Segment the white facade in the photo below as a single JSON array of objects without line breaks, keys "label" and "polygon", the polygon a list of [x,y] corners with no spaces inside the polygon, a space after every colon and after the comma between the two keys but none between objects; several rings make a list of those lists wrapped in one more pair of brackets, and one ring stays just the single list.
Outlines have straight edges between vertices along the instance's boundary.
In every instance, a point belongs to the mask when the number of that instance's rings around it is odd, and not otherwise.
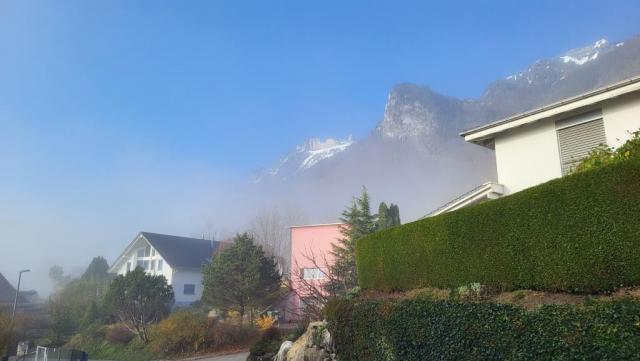
[{"label": "white facade", "polygon": [[509,194],[561,176],[560,158],[555,126],[554,122],[544,122],[514,129],[506,132],[495,138],[495,149],[498,183],[503,185],[505,194]]},{"label": "white facade", "polygon": [[495,149],[498,183],[503,185],[505,195],[519,191],[562,176],[562,165],[559,141],[559,130],[593,122],[602,122],[604,129],[604,138],[608,147],[618,147],[631,137],[631,133],[640,129],[640,79],[634,79],[620,84],[556,104],[472,130],[462,134],[467,141]]},{"label": "white facade", "polygon": [[202,272],[188,269],[175,268],[170,265],[162,256],[142,235],[138,235],[138,237],[134,240],[111,268],[111,272],[120,275],[124,275],[128,272],[133,270],[138,266],[144,269],[147,274],[154,275],[162,275],[166,278],[167,282],[173,288],[176,306],[187,306],[201,299],[203,287],[202,280]]},{"label": "white facade", "polygon": [[198,271],[178,269],[174,269],[173,272],[172,284],[176,300],[176,304],[181,305],[189,305],[200,300],[202,296],[203,286],[202,282],[203,278],[202,272]]}]

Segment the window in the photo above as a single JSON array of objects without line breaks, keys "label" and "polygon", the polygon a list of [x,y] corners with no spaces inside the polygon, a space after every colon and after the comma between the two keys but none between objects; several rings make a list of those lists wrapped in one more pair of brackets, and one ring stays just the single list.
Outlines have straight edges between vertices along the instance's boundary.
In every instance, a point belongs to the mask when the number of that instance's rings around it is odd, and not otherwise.
[{"label": "window", "polygon": [[155,249],[151,249],[151,256],[155,256],[156,252]]},{"label": "window", "polygon": [[307,280],[321,279],[324,278],[323,272],[318,268],[304,268],[303,271],[303,278]]},{"label": "window", "polygon": [[127,262],[126,267],[126,271],[127,273],[131,271],[131,264],[132,266],[131,262]]},{"label": "window", "polygon": [[193,284],[184,284],[183,290],[183,294],[188,295],[194,295],[195,293],[195,285]]},{"label": "window", "polygon": [[149,257],[151,254],[151,247],[149,246],[148,245],[145,249],[145,257]]},{"label": "window", "polygon": [[[573,119],[564,120],[556,124],[562,174],[565,175],[571,172],[575,166],[579,164],[588,154],[592,150],[602,145],[606,145],[606,138],[603,120],[600,114],[591,115],[591,120],[579,122]],[[600,116],[598,119],[592,119],[594,116]]]},{"label": "window", "polygon": [[150,262],[148,260],[144,260],[143,263],[143,267],[145,270],[149,270]]},{"label": "window", "polygon": [[137,265],[135,266],[143,268],[144,270],[144,264],[143,262],[145,261],[139,260],[137,261]]},{"label": "window", "polygon": [[163,260],[161,259],[157,261],[157,269],[158,271],[162,271],[163,269]]},{"label": "window", "polygon": [[155,260],[151,260],[150,270],[151,268],[151,270],[155,270],[155,266],[156,262]]}]

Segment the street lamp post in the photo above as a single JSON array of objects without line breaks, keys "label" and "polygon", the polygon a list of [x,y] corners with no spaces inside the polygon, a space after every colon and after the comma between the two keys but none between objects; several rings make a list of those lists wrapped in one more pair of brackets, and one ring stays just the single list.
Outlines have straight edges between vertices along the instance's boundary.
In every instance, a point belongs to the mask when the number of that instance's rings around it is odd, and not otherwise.
[{"label": "street lamp post", "polygon": [[21,270],[19,273],[18,284],[17,284],[15,296],[12,310],[12,314],[10,324],[9,335],[8,339],[6,352],[6,356],[5,360],[9,360],[8,359],[10,353],[11,343],[11,337],[13,332],[14,322],[16,310],[20,287],[22,274],[25,273],[30,272],[29,268],[24,270]]}]

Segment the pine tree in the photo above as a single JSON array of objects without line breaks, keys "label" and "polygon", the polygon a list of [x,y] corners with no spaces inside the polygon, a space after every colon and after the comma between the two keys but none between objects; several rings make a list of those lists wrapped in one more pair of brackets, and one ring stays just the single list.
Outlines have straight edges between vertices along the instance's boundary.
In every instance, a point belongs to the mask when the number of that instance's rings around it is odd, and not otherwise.
[{"label": "pine tree", "polygon": [[360,229],[360,234],[358,238],[360,238],[373,233],[377,230],[377,215],[371,213],[370,204],[370,198],[368,193],[365,187],[363,187],[362,194],[357,200],[358,209],[360,213],[359,215]]},{"label": "pine tree", "polygon": [[327,286],[340,293],[345,293],[350,289],[356,287],[358,283],[355,256],[355,246],[356,240],[365,236],[373,233],[377,230],[378,224],[376,215],[371,214],[369,194],[363,186],[363,191],[361,196],[354,199],[351,205],[342,212],[341,220],[344,224],[341,230],[343,237],[336,242],[332,247],[332,254],[334,257],[334,263],[331,268],[331,271],[338,284],[331,284]]},{"label": "pine tree", "polygon": [[203,281],[204,286],[203,299],[206,303],[224,310],[234,310],[239,312],[242,320],[247,311],[251,312],[255,308],[261,309],[273,303],[281,294],[281,276],[278,271],[274,258],[267,256],[261,246],[256,245],[252,236],[246,233],[236,235],[234,244],[222,250],[211,263],[204,268]]},{"label": "pine tree", "polygon": [[337,240],[337,243],[332,245],[332,254],[334,258],[334,263],[331,267],[331,271],[335,278],[338,284],[327,285],[337,293],[341,293],[357,285],[357,275],[355,272],[355,240],[360,234],[358,217],[359,219],[359,212],[357,201],[354,197],[352,205],[343,211],[340,219],[343,224],[341,231],[343,238]]},{"label": "pine tree", "polygon": [[399,209],[398,205],[392,203],[389,208],[389,227],[392,227],[401,225],[401,221],[400,216]]},{"label": "pine tree", "polygon": [[383,230],[390,227],[389,226],[391,221],[389,212],[390,212],[389,208],[386,204],[385,202],[381,202],[378,209],[378,230]]}]

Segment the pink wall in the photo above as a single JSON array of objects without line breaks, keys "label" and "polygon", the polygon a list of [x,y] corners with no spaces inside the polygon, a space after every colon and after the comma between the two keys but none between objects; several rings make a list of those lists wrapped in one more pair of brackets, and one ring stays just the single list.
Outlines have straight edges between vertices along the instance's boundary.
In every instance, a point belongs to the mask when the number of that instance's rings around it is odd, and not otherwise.
[{"label": "pink wall", "polygon": [[[342,238],[341,228],[343,224],[338,223],[334,224],[326,224],[291,227],[291,271],[292,287],[298,290],[301,269],[306,268],[315,268],[313,261],[311,261],[305,256],[313,256],[322,267],[326,269],[333,261],[331,254],[332,246],[338,239]],[[295,309],[300,308],[300,299],[295,295],[291,301],[291,307]],[[328,264],[325,264],[325,258]],[[322,280],[317,281],[322,283]]]}]

